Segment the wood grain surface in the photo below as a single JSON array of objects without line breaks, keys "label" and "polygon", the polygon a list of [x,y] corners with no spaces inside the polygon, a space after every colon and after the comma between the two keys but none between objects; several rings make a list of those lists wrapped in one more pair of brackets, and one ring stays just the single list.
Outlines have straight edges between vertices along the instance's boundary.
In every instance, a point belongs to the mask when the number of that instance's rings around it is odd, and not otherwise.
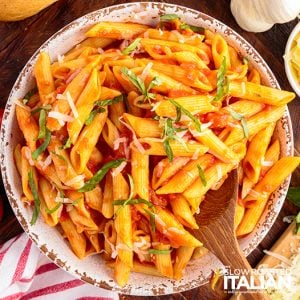
[{"label": "wood grain surface", "polygon": [[[34,16],[22,21],[12,23],[0,22],[0,107],[4,108],[11,89],[19,73],[27,61],[32,55],[50,36],[73,20],[92,11],[105,7],[122,3],[137,2],[128,0],[61,0]],[[255,47],[271,68],[283,89],[291,90],[284,71],[283,55],[288,36],[297,22],[296,20],[285,24],[277,24],[270,30],[264,33],[250,33],[243,30],[236,23],[230,11],[230,0],[173,0],[171,1],[157,1],[177,4],[192,8],[210,15],[228,25],[236,31]],[[297,209],[292,205],[287,200],[276,222],[266,237],[248,258],[251,265],[255,266],[263,256],[262,249],[269,249],[280,236],[287,226],[282,220],[284,216],[297,213]],[[22,231],[9,206],[3,187],[0,183],[0,195],[5,205],[5,215],[3,220],[0,224],[0,244]],[[224,299],[224,296],[219,297],[210,290],[209,286],[205,285],[197,289],[177,294],[150,298],[163,300],[180,299]],[[299,98],[288,104],[293,124],[295,143],[295,154],[300,153],[300,103]],[[295,171],[292,180],[292,186],[300,185],[300,171]],[[119,296],[123,299],[143,300],[147,297],[137,297]]]}]

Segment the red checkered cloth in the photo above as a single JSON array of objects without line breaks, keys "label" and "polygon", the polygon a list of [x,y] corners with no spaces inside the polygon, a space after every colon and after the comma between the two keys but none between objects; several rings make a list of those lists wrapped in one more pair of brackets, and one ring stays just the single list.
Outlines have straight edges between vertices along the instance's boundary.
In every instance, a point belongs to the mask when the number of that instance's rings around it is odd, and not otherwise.
[{"label": "red checkered cloth", "polygon": [[118,294],[110,291],[95,287],[80,280],[73,277],[69,274],[61,269],[53,263],[43,254],[39,250],[27,236],[23,233],[0,246],[0,300],[11,300],[20,299],[24,300],[31,299],[56,300],[61,299],[66,300],[70,299],[87,300],[115,300],[119,299]]}]

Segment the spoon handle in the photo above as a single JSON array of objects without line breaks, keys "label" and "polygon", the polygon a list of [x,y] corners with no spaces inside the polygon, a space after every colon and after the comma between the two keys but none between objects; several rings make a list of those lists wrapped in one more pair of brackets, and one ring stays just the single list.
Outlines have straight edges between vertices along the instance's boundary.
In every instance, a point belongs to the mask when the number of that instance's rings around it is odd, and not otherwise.
[{"label": "spoon handle", "polygon": [[[232,281],[235,281],[235,286],[236,288],[241,279],[243,274],[246,282],[253,286],[257,287],[257,289],[260,289],[260,283],[257,276],[253,272],[252,268],[240,248],[236,238],[231,230],[226,230],[225,227],[220,226],[220,231],[216,236],[215,228],[210,230],[209,225],[205,230],[205,236],[198,237],[203,243],[207,249],[214,253],[224,265],[227,269],[229,274],[228,276],[224,277],[224,289],[231,290],[232,284],[231,286]],[[244,290],[241,288],[242,293],[240,299],[266,300],[270,298],[263,292],[255,292],[255,288],[253,291],[249,290]]]}]

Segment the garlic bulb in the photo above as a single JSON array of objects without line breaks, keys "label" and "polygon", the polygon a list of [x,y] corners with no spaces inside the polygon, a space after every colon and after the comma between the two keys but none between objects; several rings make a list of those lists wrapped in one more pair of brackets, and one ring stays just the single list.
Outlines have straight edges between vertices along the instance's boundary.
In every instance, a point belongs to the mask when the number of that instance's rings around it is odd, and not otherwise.
[{"label": "garlic bulb", "polygon": [[260,32],[268,30],[276,23],[284,23],[292,20],[297,17],[300,12],[300,0],[271,0],[273,1],[265,0],[231,0],[231,11],[236,20],[240,27],[247,31],[256,32]]}]

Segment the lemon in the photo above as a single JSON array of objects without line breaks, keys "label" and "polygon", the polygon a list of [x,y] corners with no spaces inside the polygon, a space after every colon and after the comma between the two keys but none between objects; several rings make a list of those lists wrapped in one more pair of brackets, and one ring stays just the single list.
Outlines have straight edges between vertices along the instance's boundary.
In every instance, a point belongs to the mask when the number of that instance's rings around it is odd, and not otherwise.
[{"label": "lemon", "polygon": [[0,21],[19,21],[36,14],[40,11],[53,3],[57,1],[58,0],[4,0],[0,0]]}]

